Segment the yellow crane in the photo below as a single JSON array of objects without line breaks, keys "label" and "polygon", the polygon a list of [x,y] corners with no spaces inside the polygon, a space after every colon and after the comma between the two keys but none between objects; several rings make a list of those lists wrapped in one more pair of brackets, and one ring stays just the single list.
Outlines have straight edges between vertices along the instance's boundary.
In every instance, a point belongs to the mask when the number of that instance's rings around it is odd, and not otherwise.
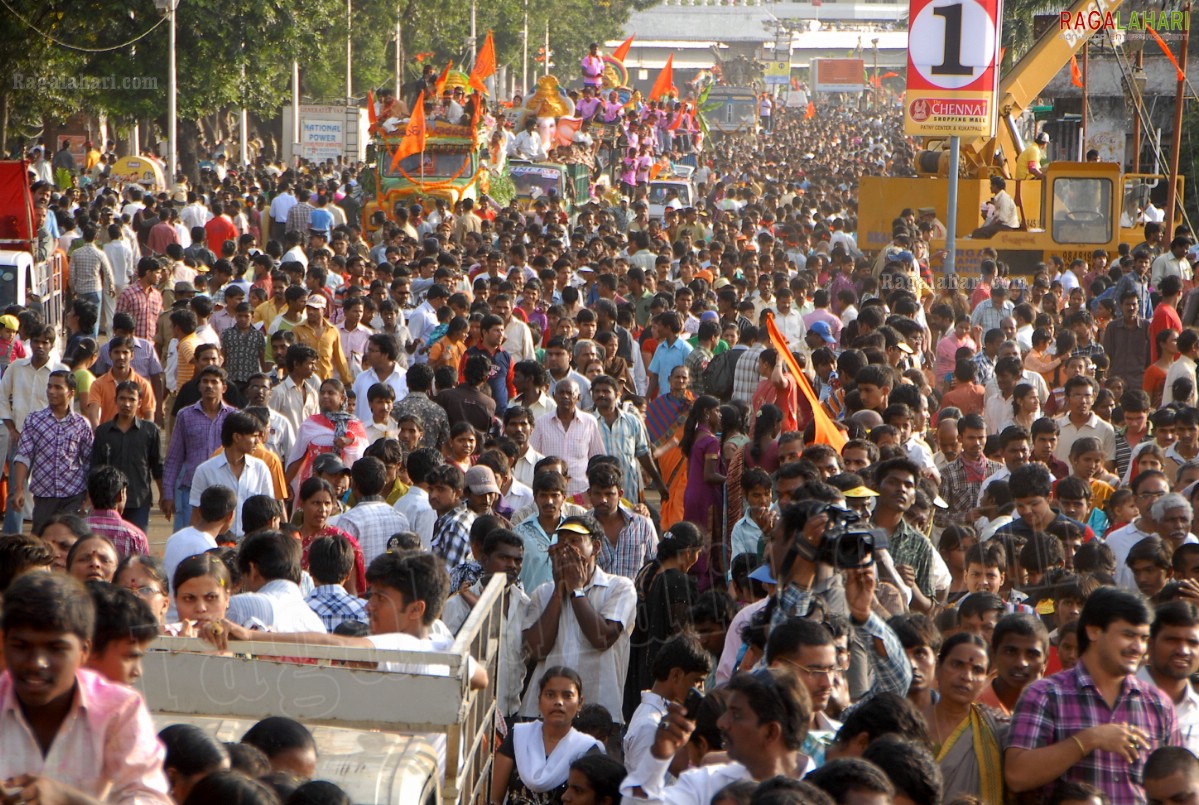
[{"label": "yellow crane", "polygon": [[[1060,255],[1067,263],[1076,258],[1090,259],[1093,250],[1102,249],[1114,256],[1121,242],[1140,243],[1142,230],[1134,225],[1137,209],[1129,203],[1144,197],[1144,187],[1169,178],[1152,174],[1124,174],[1119,164],[1056,161],[1048,165],[1043,179],[1014,180],[1016,159],[1026,145],[1015,123],[1099,27],[1088,25],[1054,26],[1040,37],[1023,57],[1001,78],[997,95],[999,122],[996,136],[961,140],[957,210],[956,273],[977,274],[983,247],[994,248],[1014,274],[1031,275],[1038,263]],[[946,218],[948,203],[948,137],[926,138],[914,160],[917,177],[862,177],[859,190],[859,243],[864,250],[879,250],[892,241],[892,223],[903,209],[934,208],[940,221]],[[980,209],[991,199],[990,176],[1007,176],[1008,190],[1020,208],[1022,224],[1019,230],[1002,231],[988,239],[969,239],[970,232],[981,223]],[[1124,0],[1077,0],[1061,18],[1073,20],[1096,12],[1101,20],[1120,6]],[[944,247],[944,241],[932,241],[933,252]],[[1179,176],[1177,198],[1183,198]]]}]

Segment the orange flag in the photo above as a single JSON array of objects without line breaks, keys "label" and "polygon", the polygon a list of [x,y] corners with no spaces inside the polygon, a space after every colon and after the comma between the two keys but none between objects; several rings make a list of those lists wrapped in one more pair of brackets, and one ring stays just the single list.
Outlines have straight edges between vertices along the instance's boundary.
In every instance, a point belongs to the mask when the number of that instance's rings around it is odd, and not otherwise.
[{"label": "orange flag", "polygon": [[668,58],[662,70],[656,80],[650,92],[648,97],[651,101],[656,100],[660,97],[669,94],[673,85],[673,73],[672,69],[673,57],[672,53]]},{"label": "orange flag", "polygon": [[803,373],[791,352],[785,339],[775,324],[773,313],[769,313],[766,318],[766,325],[771,344],[781,359],[785,361],[787,366],[797,383],[800,392],[806,399],[812,411],[814,422],[814,443],[828,444],[840,453],[847,440],[844,432],[839,429],[825,411],[807,378]]},{"label": "orange flag", "polygon": [[474,66],[470,74],[470,84],[481,92],[486,93],[483,81],[496,72],[496,62],[495,49],[492,31],[488,31],[484,44],[477,54]]},{"label": "orange flag", "polygon": [[377,121],[377,115],[375,107],[375,100],[373,90],[369,90],[367,99],[368,105],[367,107],[369,127],[372,131],[376,127]]},{"label": "orange flag", "polygon": [[805,119],[810,119],[815,117],[816,110],[814,104],[814,102],[810,101],[807,107],[804,115]]},{"label": "orange flag", "polygon": [[443,93],[446,82],[448,78],[448,75],[453,65],[453,61],[450,60],[439,77],[436,82],[436,93],[438,97]]},{"label": "orange flag", "polygon": [[677,114],[672,122],[668,125],[667,129],[672,131],[676,130],[680,127],[687,112],[687,107],[685,104]]},{"label": "orange flag", "polygon": [[1185,80],[1185,74],[1178,62],[1166,44],[1157,32],[1152,28],[1146,28],[1168,59],[1175,68],[1177,73],[1177,79],[1181,81]]},{"label": "orange flag", "polygon": [[618,61],[623,62],[627,56],[635,37],[635,34],[627,38],[612,54],[613,58]]},{"label": "orange flag", "polygon": [[415,153],[423,153],[425,146],[426,128],[424,106],[424,91],[422,91],[416,100],[409,120],[405,127],[403,139],[392,158],[391,169],[393,173],[397,170],[400,163],[405,157]]},{"label": "orange flag", "polygon": [[1084,88],[1084,86],[1081,73],[1076,56],[1072,55],[1070,63],[1071,71],[1071,82],[1075,87]]}]

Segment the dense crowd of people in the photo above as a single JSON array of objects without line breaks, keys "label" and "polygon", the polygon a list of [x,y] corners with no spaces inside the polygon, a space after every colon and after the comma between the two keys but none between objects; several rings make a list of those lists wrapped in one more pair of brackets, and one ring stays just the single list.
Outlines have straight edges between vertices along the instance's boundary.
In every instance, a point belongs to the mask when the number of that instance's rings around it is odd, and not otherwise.
[{"label": "dense crowd of people", "polygon": [[[243,655],[270,640],[431,652],[448,649],[491,579],[504,578],[506,619],[497,673],[470,665],[470,686],[493,689],[503,725],[493,766],[492,803],[987,803],[1184,803],[1198,798],[1199,542],[1193,526],[1199,481],[1198,326],[1188,231],[1146,224],[1142,245],[1066,265],[1009,266],[985,252],[980,277],[944,277],[929,243],[940,234],[935,210],[894,210],[893,241],[876,253],[857,244],[858,178],[907,172],[913,148],[888,115],[775,108],[769,136],[708,144],[694,176],[697,201],[649,217],[645,186],[635,182],[570,210],[553,194],[527,210],[488,201],[414,203],[364,230],[356,169],[216,166],[199,184],[155,195],[135,187],[34,185],[39,260],[61,247],[71,262],[64,334],[49,326],[36,299],[0,314],[0,410],[8,471],[0,557],[4,674],[0,679],[0,802],[348,802],[344,791],[315,777],[320,749],[304,725],[272,715],[231,745],[187,724],[156,731],[135,684],[142,654],[158,635],[197,636]],[[156,515],[172,524],[165,546],[152,550],[146,531]]]}]

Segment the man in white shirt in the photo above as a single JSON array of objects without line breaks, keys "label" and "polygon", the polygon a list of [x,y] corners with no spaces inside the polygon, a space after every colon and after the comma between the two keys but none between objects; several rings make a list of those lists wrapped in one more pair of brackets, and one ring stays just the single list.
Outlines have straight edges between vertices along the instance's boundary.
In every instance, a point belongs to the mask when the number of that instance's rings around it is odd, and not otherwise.
[{"label": "man in white shirt", "polygon": [[516,159],[532,161],[540,161],[547,158],[545,147],[537,130],[537,118],[530,114],[526,119],[523,130],[514,140],[509,150],[509,156]]},{"label": "man in white shirt", "polygon": [[292,193],[287,183],[280,183],[279,193],[272,201],[270,207],[270,216],[271,222],[270,231],[271,239],[282,242],[289,212],[298,202],[297,198]]},{"label": "man in white shirt", "polygon": [[[623,693],[628,668],[629,644],[637,603],[637,596],[631,580],[620,576],[610,576],[598,568],[597,561],[604,535],[603,530],[590,517],[568,517],[556,531],[558,541],[551,549],[553,578],[532,591],[524,622],[524,644],[526,652],[538,663],[532,677],[538,680],[548,667],[564,665],[579,671],[590,700],[604,706],[618,723],[623,723]],[[538,712],[537,697],[528,695],[522,707],[522,716],[535,717]]]},{"label": "man in white shirt", "polygon": [[1006,190],[1006,182],[1004,178],[999,176],[992,176],[990,182],[990,188],[994,195],[988,207],[985,224],[972,232],[971,237],[977,239],[988,239],[994,236],[997,232],[1005,230],[1014,230],[1019,228],[1019,213],[1013,200]]},{"label": "man in white shirt", "polygon": [[[418,348],[415,358],[416,363],[428,363],[427,342],[430,333],[438,326],[437,311],[448,303],[450,292],[444,285],[434,284],[428,291],[425,300],[411,312],[408,318],[407,326],[411,337]],[[420,347],[426,347],[423,351]]]},{"label": "man in white shirt", "polygon": [[[668,712],[660,721],[646,769],[648,779],[639,786],[627,777],[620,787],[626,803],[635,802],[654,790],[661,793],[659,801],[671,805],[708,805],[723,787],[741,780],[760,782],[779,776],[801,779],[814,769],[815,763],[800,750],[811,716],[811,706],[795,671],[787,666],[736,675],[727,687],[730,709],[739,715],[744,727],[734,724],[722,732],[728,762],[703,765],[684,772],[669,786],[665,785],[666,774],[677,750],[685,744],[694,728],[681,705],[670,703]],[[722,716],[722,723],[730,720]]]},{"label": "man in white shirt", "polygon": [[[163,567],[165,578],[170,582],[174,577],[176,569],[183,560],[206,552],[217,547],[216,538],[231,528],[240,506],[236,492],[228,487],[215,485],[204,490],[199,499],[199,505],[193,508],[193,520],[196,524],[177,531],[168,538],[163,554]],[[167,615],[168,622],[172,622],[177,618],[173,593]]]},{"label": "man in white shirt", "polygon": [[203,227],[214,217],[211,211],[207,208],[194,191],[189,191],[187,195],[187,204],[181,209],[179,214],[180,220],[189,230],[198,227]]},{"label": "man in white shirt", "polygon": [[[470,588],[468,596],[458,592],[447,599],[441,620],[455,636],[469,616],[475,604],[493,575],[503,574],[505,578],[506,613],[509,624],[519,624],[530,599],[518,582],[525,545],[520,537],[505,529],[498,529],[488,534],[484,540],[481,561],[483,572],[479,580]],[[525,672],[522,635],[518,628],[503,629],[496,687],[497,707],[508,722],[518,713]]]},{"label": "man in white shirt", "polygon": [[1130,486],[1139,516],[1123,527],[1107,534],[1103,540],[1112,550],[1116,564],[1116,584],[1130,590],[1137,590],[1132,573],[1125,560],[1134,545],[1146,538],[1158,536],[1158,525],[1152,516],[1152,508],[1155,502],[1170,494],[1170,483],[1163,472],[1155,470],[1145,470],[1135,477]]},{"label": "man in white shirt", "polygon": [[510,356],[513,363],[524,360],[536,360],[536,353],[528,324],[513,316],[513,305],[511,297],[506,294],[498,294],[492,302],[492,311],[502,319],[504,325],[505,339],[502,347]]},{"label": "man in white shirt", "polygon": [[375,333],[368,338],[364,362],[369,367],[357,376],[353,384],[353,388],[356,399],[356,410],[358,418],[367,425],[373,421],[368,392],[374,384],[379,383],[389,386],[395,394],[395,403],[403,400],[408,394],[406,374],[398,365],[399,345],[395,338],[388,334]]},{"label": "man in white shirt", "polygon": [[443,462],[440,451],[433,448],[419,448],[408,455],[406,466],[411,484],[407,493],[398,499],[394,505],[395,510],[407,518],[411,530],[419,536],[423,550],[430,550],[434,527],[438,516],[432,507],[429,499],[427,477],[429,473]]},{"label": "man in white shirt", "polygon": [[650,688],[641,692],[640,703],[630,716],[622,745],[627,774],[626,783],[631,789],[640,788],[646,799],[660,799],[660,791],[646,791],[645,786],[658,763],[651,753],[660,722],[669,711],[669,704],[686,705],[692,697],[699,698],[698,690],[711,670],[711,656],[693,635],[679,634],[662,644],[651,667],[652,683]]},{"label": "man in white shirt", "polygon": [[1169,251],[1156,257],[1151,266],[1150,275],[1150,285],[1154,288],[1160,288],[1161,280],[1167,276],[1178,276],[1182,281],[1185,288],[1190,287],[1190,283],[1193,278],[1192,267],[1187,257],[1187,253],[1191,246],[1191,240],[1184,235],[1173,239],[1170,245]]},{"label": "man in white shirt", "polygon": [[1199,609],[1189,600],[1175,600],[1157,607],[1151,628],[1147,662],[1137,674],[1138,678],[1156,687],[1173,702],[1184,747],[1194,753],[1199,752],[1199,696],[1189,679],[1199,668]]},{"label": "man in white shirt", "polygon": [[248,629],[281,633],[308,632],[322,633],[326,631],[322,620],[308,605],[300,588],[302,549],[300,541],[279,531],[265,531],[249,535],[239,547],[238,562],[242,575],[243,592],[231,598],[226,615],[228,620]]},{"label": "man in white shirt", "polygon": [[262,422],[252,415],[239,411],[230,414],[221,425],[222,450],[196,468],[190,492],[190,505],[194,508],[200,505],[203,492],[211,486],[223,486],[234,490],[239,501],[230,531],[236,536],[242,536],[241,502],[254,495],[274,495],[274,489],[269,468],[264,461],[251,455],[257,448],[261,439]]}]

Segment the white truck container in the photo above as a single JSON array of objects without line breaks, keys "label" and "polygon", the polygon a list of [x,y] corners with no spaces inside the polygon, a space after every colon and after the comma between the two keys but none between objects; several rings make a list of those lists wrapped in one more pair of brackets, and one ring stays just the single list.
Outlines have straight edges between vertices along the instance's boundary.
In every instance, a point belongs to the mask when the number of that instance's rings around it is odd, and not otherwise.
[{"label": "white truck container", "polygon": [[[489,801],[491,759],[495,743],[495,691],[501,632],[504,627],[504,580],[496,576],[487,587],[448,652],[388,651],[315,646],[299,643],[270,643],[268,656],[217,656],[203,640],[160,637],[146,655],[140,687],[160,729],[172,723],[193,723],[225,741],[236,741],[257,721],[268,716],[288,716],[312,729],[318,748],[317,778],[340,785],[360,805],[455,805]],[[472,657],[486,668],[492,682],[486,690],[470,690],[468,660]],[[365,669],[378,662],[400,663],[421,673],[391,673]],[[263,653],[269,644],[234,643],[233,651],[249,647]]]}]

